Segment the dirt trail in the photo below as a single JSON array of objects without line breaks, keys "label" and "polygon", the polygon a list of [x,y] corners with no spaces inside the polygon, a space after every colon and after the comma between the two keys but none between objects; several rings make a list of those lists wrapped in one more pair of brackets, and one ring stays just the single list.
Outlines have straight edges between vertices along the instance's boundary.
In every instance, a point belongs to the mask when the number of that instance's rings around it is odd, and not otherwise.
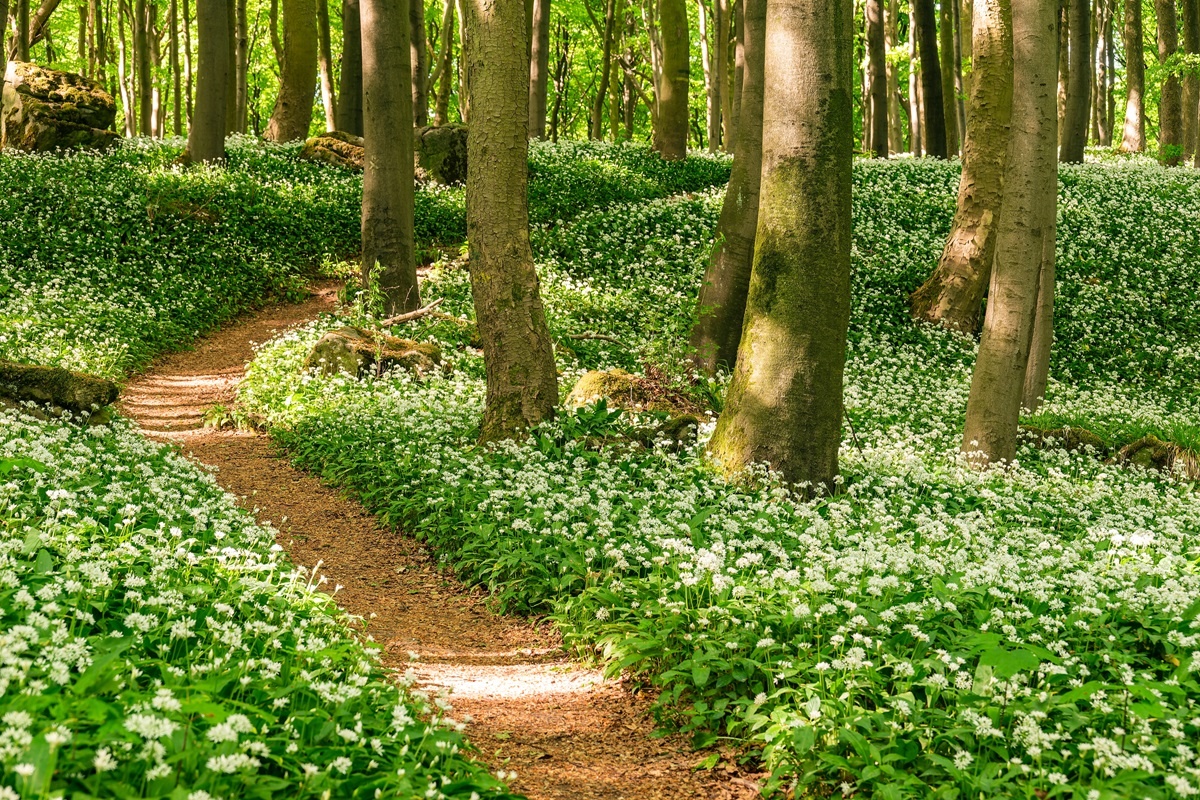
[{"label": "dirt trail", "polygon": [[442,575],[421,545],[409,537],[382,530],[362,505],[279,457],[266,436],[250,432],[217,431],[201,427],[204,411],[216,403],[229,404],[254,346],[333,307],[337,287],[325,283],[305,304],[273,306],[245,317],[197,343],[193,351],[165,356],[127,386],[119,407],[152,438],[175,443],[200,463],[213,467],[222,486],[280,531],[280,541],[297,563],[317,567],[329,580],[327,588],[340,584],[337,602],[353,614],[374,615],[369,631],[384,647],[386,664],[399,668],[414,667],[427,689],[447,691],[457,718],[471,717],[466,733],[492,769],[516,770],[512,787],[534,800],[678,800],[689,798],[744,800],[758,795],[754,782],[726,762],[709,772],[692,769],[701,759],[681,737],[655,738],[648,698],[571,661],[550,628],[490,612],[483,596]]}]

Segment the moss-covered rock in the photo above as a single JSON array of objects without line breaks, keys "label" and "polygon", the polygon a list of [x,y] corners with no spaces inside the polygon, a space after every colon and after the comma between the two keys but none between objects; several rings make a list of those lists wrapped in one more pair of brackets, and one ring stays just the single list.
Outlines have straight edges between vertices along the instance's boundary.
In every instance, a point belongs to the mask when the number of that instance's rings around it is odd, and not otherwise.
[{"label": "moss-covered rock", "polygon": [[341,131],[332,131],[308,139],[301,151],[300,158],[340,167],[353,171],[362,172],[364,168],[364,141],[361,137]]},{"label": "moss-covered rock", "polygon": [[435,182],[449,185],[454,184],[465,183],[467,175],[467,127],[462,125],[443,125],[417,128],[414,133],[414,148],[417,180],[421,182]]},{"label": "moss-covered rock", "polygon": [[1164,441],[1153,435],[1147,435],[1121,448],[1116,457],[1117,462],[1139,466],[1148,469],[1168,473],[1172,473],[1189,480],[1200,480],[1200,457],[1195,453],[1176,444]]},{"label": "moss-covered rock", "polygon": [[117,385],[109,380],[60,368],[0,361],[0,399],[8,400],[10,405],[31,402],[47,407],[53,411],[64,410],[74,413],[94,413],[115,402],[119,392]]},{"label": "moss-covered rock", "polygon": [[316,344],[306,360],[306,367],[317,369],[327,375],[346,373],[358,377],[380,373],[396,368],[404,369],[423,376],[443,366],[441,350],[436,344],[417,342],[355,327],[347,326],[324,335]]},{"label": "moss-covered rock", "polygon": [[1097,457],[1104,458],[1108,456],[1110,449],[1106,442],[1098,435],[1083,428],[1068,426],[1047,429],[1023,424],[1021,430],[1024,436],[1032,439],[1035,445],[1041,447],[1056,447],[1071,451],[1091,450]]},{"label": "moss-covered rock", "polygon": [[80,147],[104,150],[114,144],[118,136],[111,128],[115,120],[116,104],[99,84],[79,75],[47,69],[30,62],[8,62],[0,98],[0,146],[32,152],[43,152]]}]

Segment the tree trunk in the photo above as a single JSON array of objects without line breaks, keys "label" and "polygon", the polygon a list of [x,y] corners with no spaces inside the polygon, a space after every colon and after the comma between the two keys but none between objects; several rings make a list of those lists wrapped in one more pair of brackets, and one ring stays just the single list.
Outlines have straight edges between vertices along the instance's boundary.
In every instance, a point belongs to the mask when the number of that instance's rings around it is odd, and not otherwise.
[{"label": "tree trunk", "polygon": [[955,89],[956,83],[955,74],[956,49],[954,43],[953,3],[957,0],[942,0],[939,7],[940,20],[939,24],[941,80],[943,89],[943,113],[945,121],[947,157],[953,157],[959,154],[958,102]]},{"label": "tree trunk", "polygon": [[198,63],[195,108],[189,133],[188,151],[193,162],[211,162],[223,160],[226,122],[229,63],[229,17],[232,12],[230,0],[197,0]]},{"label": "tree trunk", "polygon": [[1059,142],[1060,149],[1066,129],[1064,122],[1065,118],[1068,87],[1070,80],[1070,25],[1069,6],[1070,0],[1059,0],[1058,17],[1058,73],[1057,96],[1057,115]]},{"label": "tree trunk", "polygon": [[[0,0],[0,52],[7,61],[8,55],[7,37],[6,37],[9,26],[9,14],[10,12],[8,0]],[[94,4],[97,0],[91,0]]]},{"label": "tree trunk", "polygon": [[183,36],[183,51],[184,73],[186,96],[186,111],[189,130],[193,116],[194,104],[194,73],[192,67],[191,24],[189,0],[182,0],[183,22],[182,32]]},{"label": "tree trunk", "polygon": [[238,63],[237,42],[237,19],[236,6],[237,0],[230,0],[231,7],[228,19],[229,29],[227,39],[229,50],[229,61],[228,84],[226,96],[227,109],[226,114],[226,135],[237,132]]},{"label": "tree trunk", "polygon": [[160,139],[163,135],[163,119],[164,111],[160,88],[156,79],[161,64],[160,39],[158,25],[157,2],[148,2],[147,32],[150,61],[151,104],[150,127],[148,134],[152,137]]},{"label": "tree trunk", "polygon": [[885,159],[889,153],[888,102],[888,85],[886,65],[883,0],[865,0],[866,41],[868,54],[868,77],[871,119],[871,142],[874,155]]},{"label": "tree trunk", "polygon": [[731,25],[731,15],[730,0],[714,0],[714,23],[716,39],[715,46],[715,83],[719,87],[718,108],[720,124],[718,132],[722,151],[732,150],[732,98],[729,89],[729,72]]},{"label": "tree trunk", "polygon": [[[95,79],[103,85],[107,85],[107,70],[109,39],[107,32],[107,22],[112,16],[105,13],[103,5],[99,0],[90,0],[91,10],[90,14],[93,31],[95,54]],[[5,52],[3,47],[0,47],[0,52]]]},{"label": "tree trunk", "polygon": [[467,21],[464,9],[464,0],[456,0],[459,24],[458,29],[458,39],[460,44],[461,54],[457,62],[458,72],[458,110],[461,123],[467,124],[469,120],[470,104],[470,90],[469,83],[470,75],[465,63],[467,41]]},{"label": "tree trunk", "polygon": [[569,86],[571,61],[570,54],[571,50],[570,31],[566,25],[560,22],[557,29],[558,33],[557,37],[558,45],[556,51],[554,80],[555,92],[555,97],[550,116],[549,125],[550,140],[557,143],[559,132],[559,121],[562,107],[568,94]]},{"label": "tree trunk", "polygon": [[15,41],[16,61],[30,62],[30,30],[29,7],[30,0],[17,0],[16,11],[16,26]]},{"label": "tree trunk", "polygon": [[[1175,166],[1181,162],[1183,149],[1183,114],[1180,82],[1176,72],[1167,72],[1163,82],[1159,106],[1159,159],[1164,165]],[[1155,0],[1157,16],[1158,51],[1160,64],[1166,64],[1175,54],[1178,48],[1178,35],[1177,20],[1174,0]]]},{"label": "tree trunk", "polygon": [[[736,127],[740,118],[741,96],[744,80],[744,5],[742,0],[734,0],[732,7],[734,36],[733,65],[730,94],[732,98],[731,109],[731,122]],[[731,152],[736,152],[736,134],[730,135]]]},{"label": "tree trunk", "polygon": [[741,114],[735,126],[736,154],[716,233],[716,242],[699,295],[697,321],[691,333],[693,360],[700,370],[713,375],[719,368],[732,368],[736,363],[753,264],[758,215],[762,156],[765,24],[767,0],[742,0],[743,16],[744,63]]},{"label": "tree trunk", "polygon": [[662,73],[657,90],[657,110],[653,135],[653,148],[666,160],[684,159],[687,154],[688,124],[688,90],[690,79],[690,60],[686,0],[652,0],[657,3],[662,53]]},{"label": "tree trunk", "polygon": [[726,402],[709,445],[709,453],[729,473],[763,461],[790,483],[799,483],[802,491],[821,488],[832,491],[838,471],[837,455],[841,439],[843,375],[850,304],[851,225],[853,6],[843,0],[772,0],[768,3],[761,191],[754,264],[741,343]]},{"label": "tree trunk", "polygon": [[364,82],[363,113],[365,143],[362,215],[362,263],[363,287],[369,287],[374,278],[384,299],[384,315],[390,316],[420,308],[414,249],[414,192],[413,125],[411,89],[408,0],[361,0],[361,56]]},{"label": "tree trunk", "polygon": [[615,22],[616,0],[606,0],[603,24],[601,31],[601,59],[599,85],[592,106],[592,113],[590,122],[589,135],[590,139],[599,140],[603,138],[603,111],[608,92],[611,75],[611,57],[613,42]]},{"label": "tree trunk", "polygon": [[[901,98],[896,67],[889,58],[885,63],[887,81],[888,107],[889,145],[890,154],[905,152]],[[890,53],[899,43],[898,32],[898,0],[886,0],[885,43],[886,51]]]},{"label": "tree trunk", "polygon": [[175,136],[181,136],[183,131],[183,115],[182,80],[179,55],[179,37],[178,0],[170,0],[169,9],[170,28],[169,49],[169,69],[171,74],[172,88],[172,104],[173,132]]},{"label": "tree trunk", "polygon": [[455,0],[446,0],[444,7],[442,31],[442,40],[440,45],[439,58],[437,92],[435,102],[435,125],[446,125],[449,121],[449,102],[453,81],[454,41],[455,29]]},{"label": "tree trunk", "polygon": [[423,127],[428,124],[428,96],[426,86],[426,78],[428,71],[425,32],[424,0],[409,0],[410,43],[412,82],[412,105],[414,125]]},{"label": "tree trunk", "polygon": [[[324,113],[326,130],[333,131],[337,129],[336,91],[334,87],[330,24],[328,0],[316,0],[319,47],[319,70],[321,85],[321,94]],[[423,0],[411,0],[415,5],[419,5]]]},{"label": "tree trunk", "polygon": [[247,0],[235,0],[235,58],[234,113],[233,130],[237,133],[246,133],[248,120],[249,88],[248,84],[250,60],[250,50],[249,29],[247,15]]},{"label": "tree trunk", "polygon": [[1111,45],[1112,14],[1114,0],[1100,0],[1097,4],[1097,32],[1096,85],[1094,95],[1096,99],[1097,141],[1102,146],[1112,146],[1112,133],[1110,125],[1109,102],[1110,98],[1108,89],[1111,77],[1108,70],[1109,52]]},{"label": "tree trunk", "polygon": [[921,84],[922,124],[926,155],[938,158],[948,157],[947,131],[941,69],[939,62],[936,17],[932,0],[912,0],[913,18],[921,65],[920,80]]},{"label": "tree trunk", "polygon": [[[1182,83],[1182,104],[1184,155],[1186,159],[1197,152],[1198,114],[1200,110],[1200,78],[1193,67],[1185,73]],[[1200,3],[1196,0],[1181,0],[1184,52],[1191,57],[1200,54]]]},{"label": "tree trunk", "polygon": [[464,42],[473,122],[468,142],[467,215],[470,271],[477,325],[483,346],[487,389],[480,438],[484,442],[511,438],[552,416],[558,401],[556,366],[529,242],[527,191],[528,117],[528,56],[523,10],[519,4],[505,0],[463,0],[469,30]]},{"label": "tree trunk", "polygon": [[153,86],[148,31],[148,0],[134,0],[132,24],[132,44],[134,52],[134,64],[138,126],[137,133],[144,136],[150,135],[152,127],[152,90]]},{"label": "tree trunk", "polygon": [[1057,192],[1056,135],[1056,29],[1053,4],[1042,0],[1012,0],[1014,82],[1011,137],[1005,173],[1003,205],[997,233],[996,254],[985,321],[968,400],[962,450],[975,465],[1010,463],[1015,458],[1018,423],[1034,331],[1040,276],[1044,272],[1047,252],[1053,257]]},{"label": "tree trunk", "polygon": [[1069,11],[1069,74],[1064,112],[1061,142],[1060,161],[1064,163],[1082,163],[1088,138],[1089,108],[1092,78],[1091,14],[1089,0],[1070,0]]},{"label": "tree trunk", "polygon": [[530,138],[545,139],[546,135],[550,37],[551,0],[533,0],[533,11],[530,68],[528,133]]},{"label": "tree trunk", "polygon": [[[952,37],[954,49],[953,67],[954,79],[954,93],[958,138],[958,146],[965,146],[965,141],[967,124],[965,103],[968,96],[966,90],[966,83],[963,71],[964,55],[964,46],[962,32],[962,23],[958,0],[948,0],[952,6]],[[966,36],[969,42],[970,31],[968,27]]]},{"label": "tree trunk", "polygon": [[909,82],[909,118],[910,152],[915,156],[919,157],[923,155],[923,144],[922,117],[920,91],[921,83],[920,77],[921,69],[918,48],[916,31],[910,12],[908,33],[909,43],[909,61],[910,65]]},{"label": "tree trunk", "polygon": [[359,0],[342,0],[342,9],[343,43],[339,95],[337,103],[337,129],[355,135],[363,135],[363,83],[361,29]]},{"label": "tree trunk", "polygon": [[307,138],[311,122],[316,82],[318,55],[318,41],[315,4],[310,0],[283,0],[283,42],[284,58],[281,70],[279,94],[265,133],[266,139],[277,142],[285,142]]},{"label": "tree trunk", "polygon": [[118,66],[118,84],[123,112],[124,124],[124,136],[129,137],[135,136],[137,132],[137,119],[136,102],[130,66],[130,49],[126,34],[126,24],[130,15],[128,4],[125,0],[118,0],[118,51],[119,55]]},{"label": "tree trunk", "polygon": [[698,22],[700,49],[700,59],[702,67],[706,113],[706,124],[705,131],[708,141],[708,150],[713,153],[717,151],[719,134],[719,87],[714,86],[712,71],[712,51],[709,41],[707,0],[697,0]]},{"label": "tree trunk", "polygon": [[991,273],[1001,209],[1003,184],[1013,105],[1012,21],[1009,0],[978,0],[974,10],[972,90],[957,207],[952,229],[935,272],[912,296],[913,318],[972,335],[978,330],[981,304]]}]

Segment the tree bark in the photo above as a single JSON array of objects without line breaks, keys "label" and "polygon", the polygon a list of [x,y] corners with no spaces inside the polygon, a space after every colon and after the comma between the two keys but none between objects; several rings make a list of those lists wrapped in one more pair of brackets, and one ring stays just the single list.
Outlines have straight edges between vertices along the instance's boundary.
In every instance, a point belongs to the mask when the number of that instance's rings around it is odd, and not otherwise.
[{"label": "tree bark", "polygon": [[[611,75],[611,60],[615,22],[616,0],[606,0],[603,23],[600,29],[601,43],[601,58],[599,83],[596,94],[593,100],[589,132],[589,138],[599,140],[603,138],[603,111],[608,92]],[[593,23],[597,22],[593,16]]]},{"label": "tree bark", "polygon": [[188,151],[193,162],[211,162],[223,160],[226,124],[228,76],[231,66],[229,62],[229,18],[232,12],[232,0],[197,0],[198,62],[197,66],[195,111],[192,117],[189,134]]},{"label": "tree bark", "polygon": [[1039,300],[1039,279],[1053,263],[1057,190],[1056,135],[1056,28],[1053,3],[1042,0],[1012,0],[1014,83],[1011,138],[1005,172],[1003,206],[998,227],[996,253],[985,321],[968,401],[962,449],[972,463],[981,466],[1011,462],[1015,457],[1019,416],[1035,325],[1035,313]]},{"label": "tree bark", "polygon": [[235,0],[235,28],[234,109],[233,132],[246,134],[248,119],[249,97],[250,36],[247,15],[247,0]]},{"label": "tree bark", "polygon": [[1064,163],[1082,163],[1087,142],[1091,92],[1093,56],[1091,38],[1091,17],[1089,0],[1070,0],[1069,11],[1069,75],[1063,121],[1060,161]]},{"label": "tree bark", "polygon": [[889,155],[888,98],[888,84],[886,64],[883,0],[865,0],[866,41],[868,54],[868,79],[872,129],[870,138],[874,155],[884,159]]},{"label": "tree bark", "polygon": [[[319,67],[322,103],[324,112],[326,131],[333,131],[337,129],[337,121],[336,92],[333,79],[333,64],[331,48],[331,38],[328,0],[316,0],[319,47]],[[415,4],[420,4],[421,0],[409,0]]]},{"label": "tree bark", "polygon": [[759,204],[759,191],[762,168],[765,22],[767,0],[742,0],[744,61],[741,114],[735,126],[736,154],[716,233],[716,243],[700,290],[696,323],[691,334],[694,364],[701,370],[712,375],[720,368],[732,368],[736,362],[753,266]]},{"label": "tree bark", "polygon": [[[902,112],[902,99],[899,88],[897,69],[890,58],[885,62],[887,81],[889,137],[889,153],[900,153],[905,151]],[[890,53],[899,43],[898,28],[898,0],[887,0],[886,8],[885,37],[886,51]]]},{"label": "tree bark", "polygon": [[[734,0],[732,7],[734,36],[733,65],[731,87],[731,123],[736,126],[740,117],[741,96],[744,82],[744,6],[742,0]],[[731,152],[736,152],[736,132],[730,136]]]},{"label": "tree bark", "polygon": [[311,122],[316,82],[318,55],[318,41],[315,4],[310,0],[283,0],[283,41],[284,59],[281,69],[279,93],[265,133],[266,139],[277,142],[284,142],[307,138]]},{"label": "tree bark", "polygon": [[118,0],[118,86],[123,112],[124,134],[127,138],[137,134],[137,119],[136,100],[130,66],[130,49],[126,34],[127,22],[130,16],[130,10],[126,0]]},{"label": "tree bark", "polygon": [[[1159,159],[1164,165],[1175,166],[1181,162],[1183,150],[1183,113],[1180,81],[1176,73],[1170,70],[1163,81],[1159,105]],[[1166,64],[1175,54],[1178,48],[1178,35],[1177,20],[1174,0],[1155,0],[1157,16],[1158,51],[1160,64]]]},{"label": "tree bark", "polygon": [[343,45],[339,95],[337,105],[337,129],[356,135],[363,135],[363,83],[360,5],[360,0],[342,0]]},{"label": "tree bark", "polygon": [[657,91],[657,110],[653,135],[653,148],[666,160],[684,159],[687,154],[688,124],[688,90],[690,79],[690,62],[687,12],[685,0],[652,0],[657,3],[662,53],[662,72]]},{"label": "tree bark", "polygon": [[719,139],[722,151],[732,151],[732,99],[729,89],[729,72],[731,25],[731,15],[730,0],[713,0],[716,42],[715,43],[715,82],[719,89],[718,105],[719,117]]},{"label": "tree bark", "polygon": [[439,126],[449,124],[449,102],[453,80],[454,43],[455,29],[455,0],[445,0],[441,38],[439,46],[439,61],[437,69],[437,92],[435,100],[435,119],[434,124]]},{"label": "tree bark", "polygon": [[957,0],[942,0],[939,6],[940,67],[943,92],[943,115],[945,120],[947,157],[957,156],[959,152],[958,103],[955,89],[956,83],[955,75],[956,49],[954,43],[953,3]]},{"label": "tree bark", "polygon": [[1068,88],[1071,68],[1070,59],[1070,22],[1069,8],[1070,0],[1059,0],[1058,17],[1058,73],[1057,96],[1057,115],[1059,143],[1061,149],[1062,138],[1065,134],[1066,128],[1064,123],[1065,119]]},{"label": "tree bark", "polygon": [[924,151],[923,142],[921,99],[921,82],[920,78],[921,68],[915,26],[910,12],[908,36],[910,73],[909,71],[909,129],[910,151],[914,156],[921,157]]},{"label": "tree bark", "polygon": [[972,335],[978,330],[981,305],[991,274],[1002,201],[1004,175],[1012,114],[1013,92],[1012,20],[1009,0],[977,0],[974,8],[972,91],[956,213],[950,234],[935,272],[912,296],[913,317],[953,330]]},{"label": "tree bark", "polygon": [[[6,59],[8,58],[7,33],[9,26],[9,16],[10,10],[8,0],[0,0],[0,54],[3,54]],[[91,0],[93,4],[97,0]]]},{"label": "tree bark", "polygon": [[414,194],[413,123],[411,89],[408,0],[361,0],[361,55],[363,71],[364,170],[362,216],[362,263],[363,287],[369,287],[374,278],[384,299],[384,316],[392,316],[421,307],[416,271],[414,243]]},{"label": "tree bark", "polygon": [[545,139],[546,135],[550,37],[551,0],[533,0],[533,11],[530,68],[528,133],[530,138]]},{"label": "tree bark", "polygon": [[706,125],[705,130],[708,142],[708,150],[715,153],[718,148],[720,107],[719,102],[720,88],[714,85],[712,48],[709,41],[708,0],[697,0],[698,23],[700,46],[700,58],[702,67],[706,113]]},{"label": "tree bark", "polygon": [[756,249],[742,339],[726,402],[709,445],[709,453],[729,473],[762,461],[803,491],[820,487],[832,491],[838,471],[837,455],[841,439],[843,375],[850,301],[853,7],[843,0],[771,0],[767,7],[762,170]]},{"label": "tree bark", "polygon": [[941,70],[939,62],[936,18],[932,0],[912,0],[913,18],[921,65],[920,81],[921,85],[922,125],[926,155],[938,158],[948,157],[947,132]]},{"label": "tree bark", "polygon": [[169,49],[168,58],[173,90],[172,103],[173,132],[175,136],[181,136],[183,131],[183,102],[182,79],[179,54],[179,37],[178,0],[170,0],[169,9],[170,28]]},{"label": "tree bark", "polygon": [[[1200,109],[1200,78],[1194,69],[1189,69],[1183,77],[1181,94],[1182,104],[1184,156],[1188,158],[1197,152],[1198,116]],[[1200,55],[1200,3],[1196,0],[1181,0],[1183,39],[1183,51],[1190,56]]]},{"label": "tree bark", "polygon": [[30,22],[29,8],[30,0],[16,0],[16,26],[15,43],[16,60],[26,62],[30,61]]},{"label": "tree bark", "polygon": [[134,0],[132,24],[132,44],[134,52],[134,61],[138,127],[137,133],[144,136],[150,135],[152,128],[152,90],[153,86],[148,29],[148,0]]},{"label": "tree bark", "polygon": [[426,79],[428,72],[425,30],[424,0],[409,0],[410,52],[412,79],[412,104],[414,125],[423,127],[428,124],[428,96],[426,86]]},{"label": "tree bark", "polygon": [[191,22],[189,0],[182,0],[183,24],[182,30],[183,36],[183,56],[186,97],[186,112],[189,130],[194,110],[194,73],[192,67]]},{"label": "tree bark", "polygon": [[468,143],[467,214],[470,274],[477,322],[484,353],[487,389],[480,438],[484,442],[511,438],[552,416],[558,401],[556,366],[529,242],[527,191],[528,117],[528,56],[523,8],[510,0],[463,0],[468,32],[464,44],[473,121]]}]

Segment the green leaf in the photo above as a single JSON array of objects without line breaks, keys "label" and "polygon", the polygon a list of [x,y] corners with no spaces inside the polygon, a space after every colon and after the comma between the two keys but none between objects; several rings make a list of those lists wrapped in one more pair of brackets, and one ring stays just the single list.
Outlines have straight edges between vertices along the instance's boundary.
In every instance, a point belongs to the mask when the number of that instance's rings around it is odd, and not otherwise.
[{"label": "green leaf", "polygon": [[719,763],[721,757],[719,752],[713,752],[693,767],[694,770],[711,770]]},{"label": "green leaf", "polygon": [[694,683],[697,688],[703,688],[707,683],[710,676],[711,672],[708,666],[701,662],[693,662],[692,669],[692,676]]},{"label": "green leaf", "polygon": [[795,729],[792,735],[793,746],[797,755],[802,755],[810,750],[814,747],[816,739],[815,729],[810,726],[802,726]]},{"label": "green leaf", "polygon": [[996,678],[1005,680],[1020,672],[1025,672],[1035,669],[1041,662],[1040,658],[1027,650],[1010,650],[1003,648],[994,648],[983,653],[978,664],[991,666]]}]

